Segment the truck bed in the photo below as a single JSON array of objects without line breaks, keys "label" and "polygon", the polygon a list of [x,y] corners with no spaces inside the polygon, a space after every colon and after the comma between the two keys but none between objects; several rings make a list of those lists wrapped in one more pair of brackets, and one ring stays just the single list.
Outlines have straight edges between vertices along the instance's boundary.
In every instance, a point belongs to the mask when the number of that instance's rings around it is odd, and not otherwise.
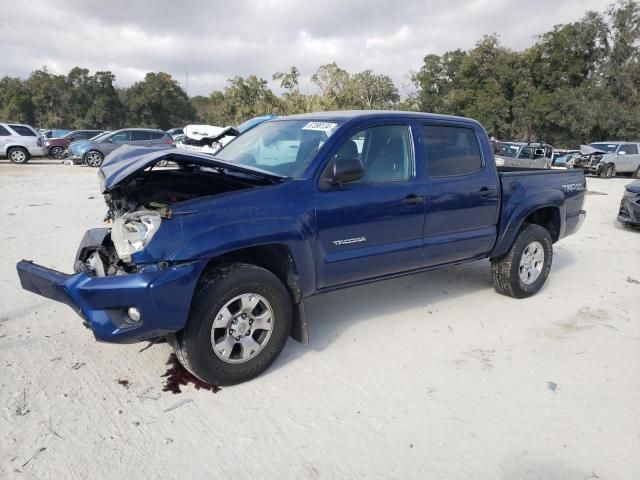
[{"label": "truck bed", "polygon": [[521,223],[533,209],[547,208],[551,209],[559,215],[560,231],[555,232],[554,241],[572,233],[579,227],[586,188],[586,181],[583,171],[571,169],[562,170],[507,167],[498,167],[502,200],[499,223],[499,237],[491,256],[498,256],[505,253],[513,241]]}]

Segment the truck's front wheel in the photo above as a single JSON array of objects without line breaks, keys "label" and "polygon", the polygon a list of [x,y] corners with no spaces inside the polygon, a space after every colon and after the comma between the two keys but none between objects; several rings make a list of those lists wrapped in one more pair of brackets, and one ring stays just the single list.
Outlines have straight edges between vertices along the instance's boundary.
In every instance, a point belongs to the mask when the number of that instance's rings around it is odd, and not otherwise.
[{"label": "truck's front wheel", "polygon": [[491,259],[491,275],[496,291],[502,294],[516,298],[523,298],[531,296],[541,289],[549,274],[552,262],[553,251],[551,234],[544,228],[534,224],[526,224],[521,230],[507,254],[499,258]]},{"label": "truck's front wheel", "polygon": [[269,367],[283,349],[289,334],[292,320],[292,307],[289,293],[278,277],[266,269],[247,264],[234,263],[219,266],[202,280],[194,296],[188,321],[184,330],[176,334],[173,344],[178,358],[185,367],[196,376],[206,382],[219,385],[236,384],[256,377]]}]

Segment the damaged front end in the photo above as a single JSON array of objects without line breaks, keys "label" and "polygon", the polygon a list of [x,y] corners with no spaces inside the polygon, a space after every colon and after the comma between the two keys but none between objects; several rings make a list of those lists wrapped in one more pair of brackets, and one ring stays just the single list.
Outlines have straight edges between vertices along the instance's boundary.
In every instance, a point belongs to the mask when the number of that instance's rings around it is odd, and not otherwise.
[{"label": "damaged front end", "polygon": [[[174,215],[174,208],[189,200],[268,184],[276,181],[273,175],[267,175],[258,170],[230,165],[205,155],[122,147],[117,154],[105,162],[99,174],[108,210],[106,217],[108,228],[98,228],[87,231],[79,246],[74,263],[74,274],[65,274],[25,260],[18,263],[17,270],[24,289],[70,306],[80,315],[99,341],[129,343],[157,338],[180,330],[186,325],[192,296],[199,278],[207,263],[207,259],[171,261],[170,252],[160,248],[163,254],[154,256],[144,255],[146,247],[163,227],[169,232],[179,231],[170,222],[181,222],[174,217],[198,212],[182,210]],[[160,160],[170,160],[175,167],[168,169],[154,168]]]}]

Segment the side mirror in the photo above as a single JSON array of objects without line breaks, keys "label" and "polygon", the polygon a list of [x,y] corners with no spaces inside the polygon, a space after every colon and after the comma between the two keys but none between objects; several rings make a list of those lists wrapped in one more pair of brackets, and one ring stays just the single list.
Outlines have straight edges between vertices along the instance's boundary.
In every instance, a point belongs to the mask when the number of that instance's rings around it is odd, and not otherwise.
[{"label": "side mirror", "polygon": [[361,160],[356,157],[337,157],[333,159],[333,164],[331,168],[329,180],[334,184],[340,184],[354,181],[360,179],[364,174],[364,167]]},{"label": "side mirror", "polygon": [[543,156],[544,156],[544,149],[536,149],[534,152],[534,158],[539,158]]},{"label": "side mirror", "polygon": [[619,150],[618,155],[626,155],[626,152],[624,151],[620,151]]}]

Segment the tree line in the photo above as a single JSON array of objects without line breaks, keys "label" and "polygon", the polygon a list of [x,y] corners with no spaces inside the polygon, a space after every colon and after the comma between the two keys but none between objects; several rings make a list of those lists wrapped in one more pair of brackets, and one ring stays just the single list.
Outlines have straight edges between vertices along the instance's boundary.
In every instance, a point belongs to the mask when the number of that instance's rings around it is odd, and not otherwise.
[{"label": "tree line", "polygon": [[368,70],[352,74],[334,63],[323,65],[309,78],[316,91],[310,94],[301,92],[301,72],[294,66],[271,77],[282,93],[275,94],[266,79],[253,75],[229,79],[226,87],[207,96],[189,97],[172,76],[162,72],[151,72],[128,88],[116,87],[114,73],[107,71],[90,72],[86,68],[75,67],[66,75],[56,75],[43,68],[35,71],[26,79],[6,76],[0,80],[0,118],[45,127],[89,128],[152,127],[166,129],[195,122],[219,125],[234,125],[254,116],[268,114],[282,115],[325,110],[361,109],[397,109],[467,116],[481,121],[490,133],[501,139],[544,140],[557,146],[572,147],[589,141],[609,139],[640,139],[640,3],[636,0],[619,0],[602,12],[588,12],[580,21],[559,25],[539,36],[533,46],[522,51],[515,51],[502,46],[498,35],[484,36],[472,49],[425,55],[421,69],[409,74],[414,90],[402,99],[391,77]]}]

